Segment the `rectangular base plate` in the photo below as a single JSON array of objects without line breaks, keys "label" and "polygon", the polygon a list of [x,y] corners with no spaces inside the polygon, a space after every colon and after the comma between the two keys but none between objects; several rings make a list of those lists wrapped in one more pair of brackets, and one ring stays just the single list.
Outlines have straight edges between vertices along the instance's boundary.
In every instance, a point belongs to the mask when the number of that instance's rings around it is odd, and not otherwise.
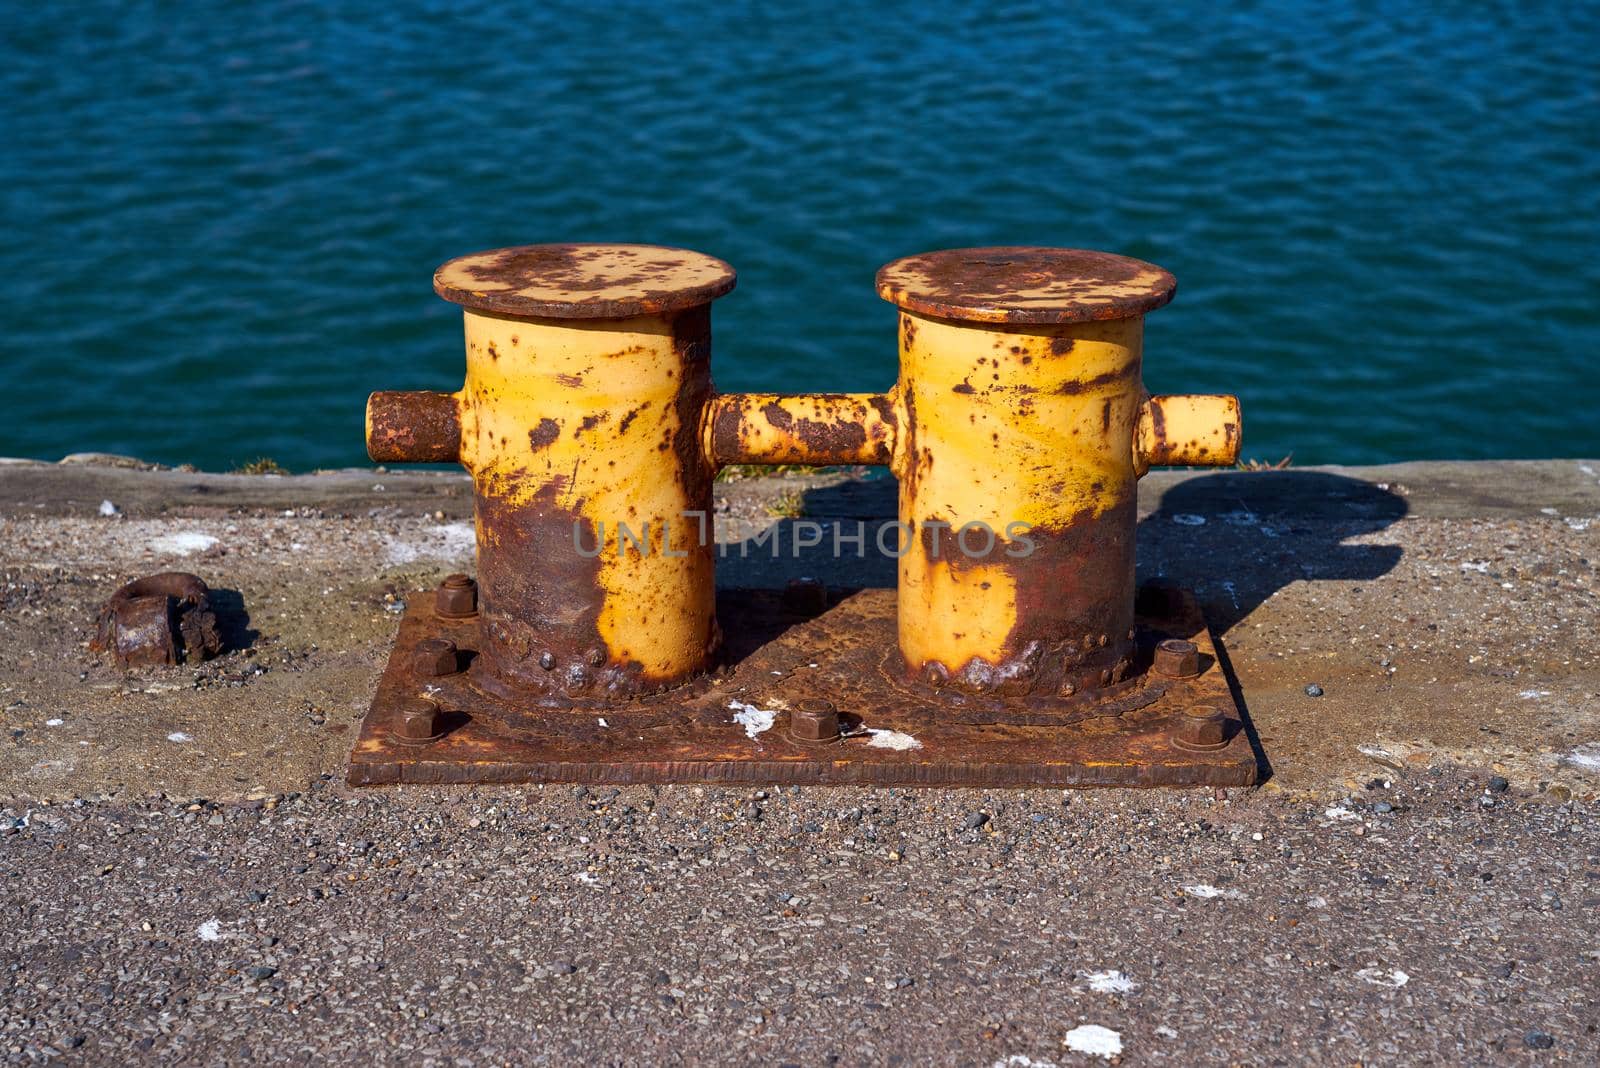
[{"label": "rectangular base plate", "polygon": [[[867,589],[834,596],[821,615],[803,616],[787,611],[778,591],[719,590],[717,613],[725,634],[724,668],[677,690],[631,701],[559,709],[503,700],[472,685],[473,671],[429,679],[411,668],[416,642],[433,636],[455,640],[467,666],[477,643],[476,621],[436,618],[429,595],[412,596],[391,656],[350,757],[350,784],[563,782],[624,784],[633,783],[868,784],[892,786],[1241,786],[1255,783],[1258,765],[1194,598],[1175,590],[1155,614],[1140,614],[1136,675],[1096,696],[1041,701],[938,690],[905,679],[895,642],[895,590]],[[798,700],[821,697],[835,702],[847,736],[826,745],[793,741],[787,734],[787,709]],[[400,743],[389,730],[396,706],[415,696],[430,696],[446,711],[448,734],[421,745]],[[1229,739],[1220,749],[1190,750],[1173,742],[1170,729],[1185,709],[1213,705],[1228,715]],[[1153,644],[1171,636],[1197,644],[1202,671],[1190,679],[1168,679],[1148,670]]]}]

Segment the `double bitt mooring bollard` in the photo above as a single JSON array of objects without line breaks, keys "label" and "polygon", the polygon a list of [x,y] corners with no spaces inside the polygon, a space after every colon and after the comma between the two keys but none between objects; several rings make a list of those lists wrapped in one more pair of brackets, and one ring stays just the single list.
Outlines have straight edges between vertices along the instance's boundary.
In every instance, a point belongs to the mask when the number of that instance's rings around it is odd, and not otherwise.
[{"label": "double bitt mooring bollard", "polygon": [[[714,394],[710,377],[710,302],[733,288],[734,271],[712,256],[651,246],[561,245],[506,249],[454,259],[436,272],[436,291],[465,307],[467,378],[459,393],[375,393],[368,405],[368,452],[377,461],[461,461],[475,481],[485,683],[543,694],[626,696],[674,685],[707,668],[718,640],[709,518],[711,482],[721,464],[888,464],[900,480],[899,645],[908,669],[930,683],[1012,693],[1073,693],[1122,680],[1131,667],[1136,479],[1152,464],[1233,464],[1239,445],[1238,402],[1229,396],[1148,397],[1141,382],[1142,317],[1172,298],[1173,276],[1153,265],[1105,253],[1033,248],[960,249],[897,260],[879,272],[878,292],[899,306],[900,378],[883,394]],[[624,529],[638,545],[614,545]]]},{"label": "double bitt mooring bollard", "polygon": [[728,464],[883,464],[899,478],[897,629],[902,678],[912,686],[1011,698],[1074,698],[1117,686],[1136,669],[1134,559],[1137,479],[1152,465],[1232,465],[1239,455],[1239,409],[1232,396],[1148,396],[1141,380],[1143,315],[1171,300],[1175,279],[1158,266],[1105,253],[1043,248],[963,249],[907,257],[880,270],[877,292],[899,307],[899,379],[882,394],[717,394],[712,386],[710,304],[734,287],[733,268],[703,253],[644,245],[540,245],[484,252],[449,261],[435,275],[435,291],[464,308],[467,375],[459,392],[375,392],[366,413],[369,455],[379,462],[460,462],[473,476],[480,590],[472,684],[500,698],[557,707],[592,707],[671,689],[708,671],[718,651],[710,488],[718,468]]}]

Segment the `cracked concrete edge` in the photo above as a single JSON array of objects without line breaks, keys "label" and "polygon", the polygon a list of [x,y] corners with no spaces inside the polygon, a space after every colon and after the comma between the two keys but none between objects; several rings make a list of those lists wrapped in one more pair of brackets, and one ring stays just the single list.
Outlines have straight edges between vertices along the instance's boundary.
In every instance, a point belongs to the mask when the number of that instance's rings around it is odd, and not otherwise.
[{"label": "cracked concrete edge", "polygon": [[[298,475],[247,475],[164,469],[129,458],[77,453],[61,463],[0,458],[0,517],[98,516],[102,502],[110,501],[122,515],[139,516],[215,511],[309,508],[352,514],[379,509],[440,511],[452,519],[471,515],[471,483],[467,474],[453,470],[358,468]],[[1329,474],[1377,486],[1405,497],[1408,516],[1427,518],[1593,517],[1600,508],[1600,459],[1551,459],[1547,460],[1417,461],[1383,465],[1295,467],[1286,470]],[[890,517],[895,513],[893,481],[860,468],[807,474],[747,478],[717,484],[720,496],[768,499],[786,490],[809,490],[855,481],[861,488],[858,499],[842,503],[849,515]],[[1334,515],[1349,519],[1361,501],[1329,494],[1333,482],[1296,485],[1281,480],[1274,486],[1273,511],[1309,518]],[[1157,470],[1144,477],[1140,486],[1140,512],[1159,511],[1175,487],[1239,471]],[[1226,491],[1208,494],[1185,494],[1184,508],[1206,514],[1227,513],[1241,505]]]}]

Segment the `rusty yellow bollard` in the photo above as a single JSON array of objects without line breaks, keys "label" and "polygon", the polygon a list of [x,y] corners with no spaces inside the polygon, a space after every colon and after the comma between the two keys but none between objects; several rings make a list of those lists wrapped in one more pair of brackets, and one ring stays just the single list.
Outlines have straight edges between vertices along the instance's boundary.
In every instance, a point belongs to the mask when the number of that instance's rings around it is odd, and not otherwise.
[{"label": "rusty yellow bollard", "polygon": [[497,250],[452,259],[435,272],[435,290],[464,309],[467,375],[459,393],[377,393],[368,401],[368,452],[375,461],[460,461],[474,477],[483,657],[474,677],[491,692],[538,694],[561,702],[591,697],[623,698],[672,686],[705,669],[717,643],[710,539],[698,536],[693,516],[709,517],[713,471],[700,449],[701,416],[710,395],[710,302],[734,287],[734,270],[718,259],[690,251],[642,245],[545,245]]},{"label": "rusty yellow bollard", "polygon": [[899,563],[898,640],[908,667],[930,683],[1017,694],[1069,696],[1122,681],[1133,667],[1135,482],[1152,464],[1233,464],[1238,457],[1239,415],[1234,397],[1149,398],[1141,385],[1142,316],[1170,301],[1176,284],[1169,272],[1142,261],[1091,251],[1016,247],[948,250],[896,260],[878,272],[878,292],[900,308],[900,378],[896,394],[903,427],[892,465],[900,481],[900,519],[907,542]]}]

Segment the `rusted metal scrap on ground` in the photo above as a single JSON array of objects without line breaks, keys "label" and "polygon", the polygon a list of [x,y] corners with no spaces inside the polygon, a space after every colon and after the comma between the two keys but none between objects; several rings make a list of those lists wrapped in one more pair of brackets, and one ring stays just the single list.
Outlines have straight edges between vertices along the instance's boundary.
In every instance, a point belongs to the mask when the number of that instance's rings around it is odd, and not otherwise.
[{"label": "rusted metal scrap on ground", "polygon": [[217,655],[224,647],[218,621],[211,604],[209,587],[196,575],[178,572],[164,572],[132,581],[118,589],[99,614],[96,635],[90,646],[93,651],[107,653],[118,663],[125,666],[176,665],[203,661]]},{"label": "rusted metal scrap on ground", "polygon": [[[1141,381],[1143,315],[1172,299],[1174,278],[1150,263],[1104,253],[1035,247],[950,250],[897,260],[878,272],[878,293],[899,307],[900,380],[884,394],[716,394],[711,383],[710,304],[735,284],[729,265],[696,252],[641,245],[545,245],[496,250],[448,261],[435,275],[436,291],[465,308],[467,381],[457,393],[375,393],[368,404],[368,452],[375,461],[458,461],[474,476],[478,581],[456,575],[410,608],[351,759],[350,781],[718,781],[1046,785],[1252,783],[1257,765],[1198,609],[1182,590],[1134,590],[1135,483],[1151,465],[1232,465],[1239,455],[1239,407],[1233,396],[1149,396]],[[887,551],[899,558],[897,590],[716,590],[711,482],[723,464],[886,464],[899,480],[899,516]]]}]

